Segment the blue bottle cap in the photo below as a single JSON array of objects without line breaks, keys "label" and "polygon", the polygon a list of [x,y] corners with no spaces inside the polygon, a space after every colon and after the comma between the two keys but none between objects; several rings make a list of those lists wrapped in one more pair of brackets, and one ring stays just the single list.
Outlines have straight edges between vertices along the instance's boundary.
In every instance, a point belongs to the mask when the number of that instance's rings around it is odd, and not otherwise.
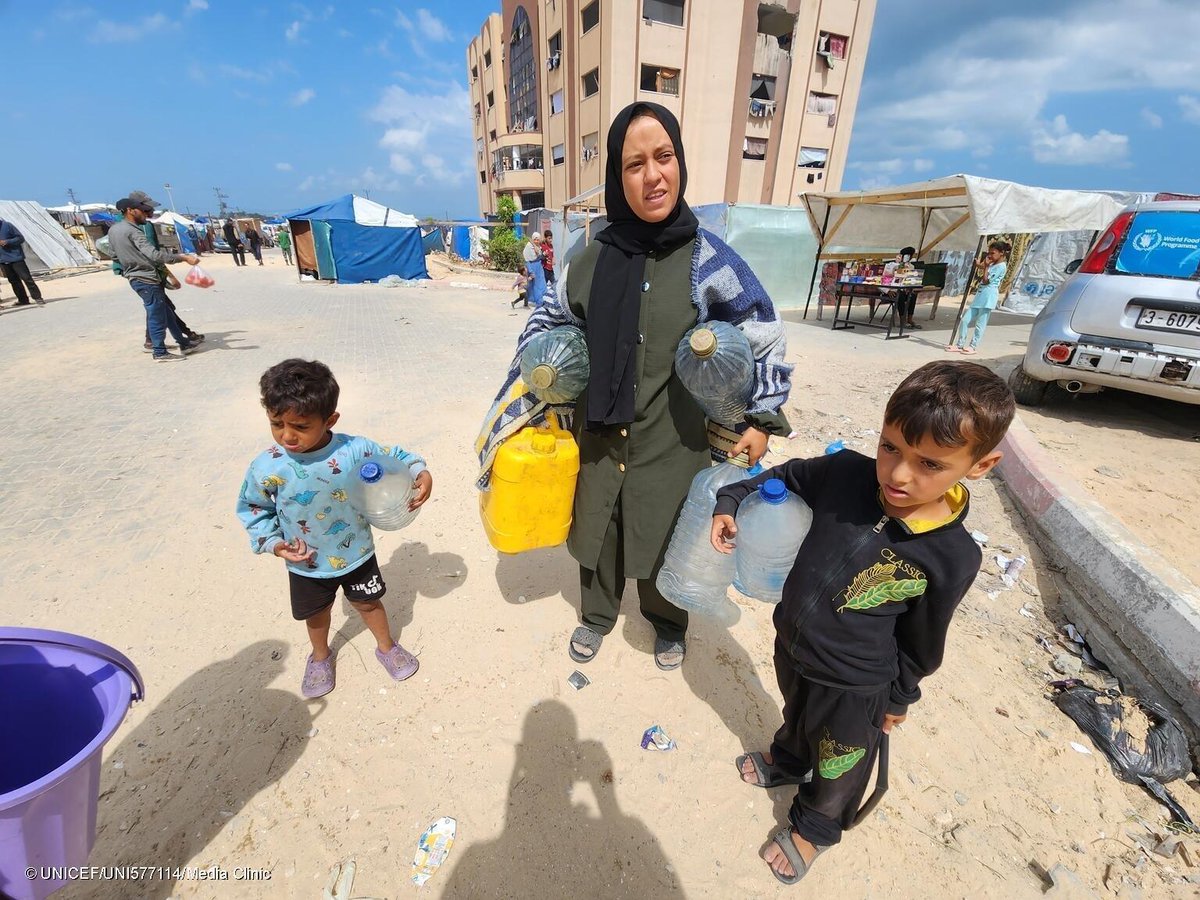
[{"label": "blue bottle cap", "polygon": [[843,441],[839,439],[827,445],[824,452],[825,455],[833,455],[838,453],[845,449]]},{"label": "blue bottle cap", "polygon": [[747,471],[747,477],[755,477],[761,474],[765,471],[761,463],[756,463]]},{"label": "blue bottle cap", "polygon": [[762,499],[768,503],[775,504],[782,504],[787,498],[788,492],[785,484],[781,479],[773,478],[762,483],[759,487],[759,491]]},{"label": "blue bottle cap", "polygon": [[367,461],[362,464],[359,470],[359,476],[361,480],[367,483],[375,483],[381,479],[383,472],[382,467],[378,464],[372,461]]}]

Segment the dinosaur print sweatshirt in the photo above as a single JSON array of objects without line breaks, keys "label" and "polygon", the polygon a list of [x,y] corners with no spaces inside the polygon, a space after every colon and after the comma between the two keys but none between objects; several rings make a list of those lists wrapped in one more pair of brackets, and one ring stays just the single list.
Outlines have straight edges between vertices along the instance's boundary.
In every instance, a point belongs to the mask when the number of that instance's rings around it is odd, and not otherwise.
[{"label": "dinosaur print sweatshirt", "polygon": [[969,494],[960,483],[946,495],[954,515],[941,523],[910,523],[890,517],[882,507],[873,459],[848,449],[835,454],[807,460],[793,460],[718,491],[714,514],[735,515],[740,502],[768,478],[779,478],[813,510],[813,522],[783,588],[783,597],[773,616],[780,644],[806,679],[861,692],[890,685],[888,713],[901,716],[920,696],[919,682],[941,666],[950,619],[980,570],[982,553],[963,525],[969,506]]},{"label": "dinosaur print sweatshirt", "polygon": [[409,465],[414,478],[427,468],[423,458],[397,447],[381,446],[364,437],[333,433],[328,445],[308,453],[291,453],[274,443],[251,462],[237,500],[237,516],[249,534],[253,551],[271,555],[278,544],[303,539],[317,555],[308,563],[286,563],[289,570],[305,577],[326,578],[343,575],[360,565],[375,552],[371,530],[364,517],[349,503],[346,489],[359,463],[367,457],[389,455]]}]

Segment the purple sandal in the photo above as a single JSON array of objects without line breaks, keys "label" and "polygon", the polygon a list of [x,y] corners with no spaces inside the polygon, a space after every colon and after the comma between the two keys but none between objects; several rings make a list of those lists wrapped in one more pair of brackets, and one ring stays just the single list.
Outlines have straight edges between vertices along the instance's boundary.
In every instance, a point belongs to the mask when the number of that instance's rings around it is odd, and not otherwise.
[{"label": "purple sandal", "polygon": [[308,657],[302,683],[302,695],[307,699],[315,699],[331,692],[335,686],[335,655],[331,652],[326,659],[315,662],[311,653]]},{"label": "purple sandal", "polygon": [[393,679],[397,681],[402,681],[407,679],[417,672],[419,666],[418,659],[397,643],[386,653],[376,649],[375,653],[377,658]]}]

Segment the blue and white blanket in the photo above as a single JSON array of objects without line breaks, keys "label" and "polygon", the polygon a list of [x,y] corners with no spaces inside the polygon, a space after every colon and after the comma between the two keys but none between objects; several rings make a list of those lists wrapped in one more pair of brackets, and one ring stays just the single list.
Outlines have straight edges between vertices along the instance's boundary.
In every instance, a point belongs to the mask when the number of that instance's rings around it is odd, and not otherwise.
[{"label": "blue and white blanket", "polygon": [[[767,293],[745,261],[715,234],[700,228],[694,246],[691,269],[691,300],[698,312],[698,322],[721,321],[737,326],[747,337],[757,363],[754,391],[747,409],[749,414],[778,412],[789,395],[792,366],[785,363],[786,341],[784,328]],[[528,425],[542,423],[548,410],[554,410],[564,428],[570,426],[574,405],[549,407],[525,386],[520,375],[520,356],[533,336],[563,325],[586,326],[571,312],[566,293],[567,275],[565,271],[555,284],[548,288],[544,303],[531,314],[517,344],[516,353],[502,388],[486,416],[475,447],[481,465],[476,486],[486,491],[496,451],[504,441]]]}]

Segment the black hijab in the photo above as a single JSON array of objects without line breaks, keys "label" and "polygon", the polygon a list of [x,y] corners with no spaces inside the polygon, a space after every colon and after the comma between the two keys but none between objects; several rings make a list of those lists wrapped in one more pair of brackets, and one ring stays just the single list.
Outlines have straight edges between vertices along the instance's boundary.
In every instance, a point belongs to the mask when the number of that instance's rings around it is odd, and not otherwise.
[{"label": "black hijab", "polygon": [[[602,245],[591,285],[586,331],[591,370],[587,393],[586,428],[594,431],[606,425],[625,424],[633,421],[635,406],[634,379],[641,297],[647,253],[674,249],[695,237],[699,222],[682,197],[688,180],[678,119],[663,106],[640,101],[621,110],[608,131],[605,194],[606,213],[610,224],[595,237]],[[637,217],[625,197],[622,179],[622,158],[626,132],[634,119],[648,113],[662,124],[673,144],[680,173],[677,204],[663,221],[651,224]]]}]

